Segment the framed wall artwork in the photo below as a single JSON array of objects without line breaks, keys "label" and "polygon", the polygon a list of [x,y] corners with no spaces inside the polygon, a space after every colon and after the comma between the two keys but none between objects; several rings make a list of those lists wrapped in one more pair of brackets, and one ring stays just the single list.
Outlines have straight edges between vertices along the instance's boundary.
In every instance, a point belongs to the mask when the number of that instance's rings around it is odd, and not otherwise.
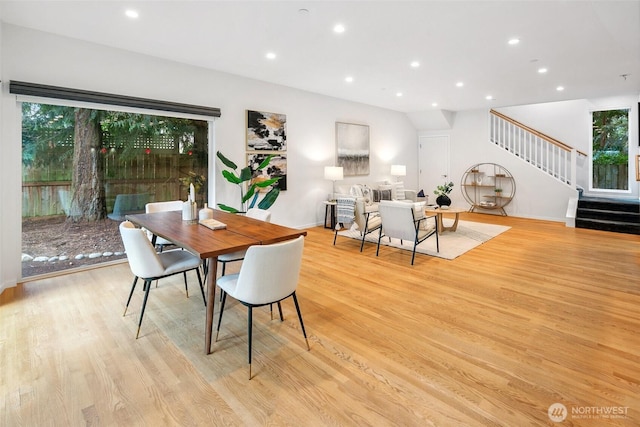
[{"label": "framed wall artwork", "polygon": [[[287,191],[287,156],[283,153],[274,153],[254,152],[252,153],[247,153],[247,164],[251,167],[253,178],[253,180],[264,180],[280,176],[282,178],[274,185],[282,191]],[[271,154],[275,155],[264,170],[259,169],[259,165]],[[261,192],[268,192],[272,187],[261,189]]]},{"label": "framed wall artwork", "polygon": [[336,142],[337,158],[336,165],[343,167],[344,176],[369,175],[370,144],[369,139],[369,126],[365,125],[336,122]]},{"label": "framed wall artwork", "polygon": [[247,151],[286,151],[286,115],[282,114],[247,110],[247,128],[246,132],[247,146]]}]

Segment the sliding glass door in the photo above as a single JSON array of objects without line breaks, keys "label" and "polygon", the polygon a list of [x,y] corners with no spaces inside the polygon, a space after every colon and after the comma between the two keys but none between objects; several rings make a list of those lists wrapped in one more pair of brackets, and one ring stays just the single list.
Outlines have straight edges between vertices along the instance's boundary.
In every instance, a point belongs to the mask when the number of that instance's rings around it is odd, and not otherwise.
[{"label": "sliding glass door", "polygon": [[124,256],[117,227],[127,213],[142,212],[147,201],[186,200],[189,185],[194,184],[198,206],[207,201],[208,151],[208,122],[201,120],[25,102],[22,106],[22,182],[23,252],[22,271],[23,278],[112,260]]}]

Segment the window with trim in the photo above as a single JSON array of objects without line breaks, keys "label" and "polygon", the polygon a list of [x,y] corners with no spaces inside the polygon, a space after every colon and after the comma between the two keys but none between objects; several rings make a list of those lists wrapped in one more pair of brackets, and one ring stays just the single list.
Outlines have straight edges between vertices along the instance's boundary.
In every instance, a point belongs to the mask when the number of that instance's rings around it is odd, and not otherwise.
[{"label": "window with trim", "polygon": [[592,112],[592,188],[602,190],[629,190],[629,109],[613,109]]}]

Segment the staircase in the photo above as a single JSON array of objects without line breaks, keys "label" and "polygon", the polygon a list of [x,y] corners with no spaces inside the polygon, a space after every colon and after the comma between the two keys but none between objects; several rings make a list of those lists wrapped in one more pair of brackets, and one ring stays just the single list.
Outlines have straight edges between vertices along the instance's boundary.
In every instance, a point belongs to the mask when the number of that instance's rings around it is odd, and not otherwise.
[{"label": "staircase", "polygon": [[607,199],[603,198],[592,198],[588,197],[579,199],[575,224],[576,228],[584,228],[640,235],[640,201],[636,200]]},{"label": "staircase", "polygon": [[492,109],[490,113],[490,141],[500,147],[542,171],[547,173],[562,183],[575,189],[576,175],[576,161],[578,156],[586,156],[586,154],[567,145],[553,138],[512,119]]}]

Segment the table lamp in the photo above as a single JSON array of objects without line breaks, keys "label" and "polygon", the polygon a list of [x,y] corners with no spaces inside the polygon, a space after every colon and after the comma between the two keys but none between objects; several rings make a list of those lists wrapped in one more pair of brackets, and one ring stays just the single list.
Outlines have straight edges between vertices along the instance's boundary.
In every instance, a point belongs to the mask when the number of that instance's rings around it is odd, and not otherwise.
[{"label": "table lamp", "polygon": [[398,181],[400,176],[406,176],[406,166],[404,165],[391,165],[391,175],[396,177],[396,181]]},{"label": "table lamp", "polygon": [[331,197],[335,201],[335,181],[343,179],[343,167],[331,166],[325,166],[324,171],[324,179],[333,181],[333,189]]}]

